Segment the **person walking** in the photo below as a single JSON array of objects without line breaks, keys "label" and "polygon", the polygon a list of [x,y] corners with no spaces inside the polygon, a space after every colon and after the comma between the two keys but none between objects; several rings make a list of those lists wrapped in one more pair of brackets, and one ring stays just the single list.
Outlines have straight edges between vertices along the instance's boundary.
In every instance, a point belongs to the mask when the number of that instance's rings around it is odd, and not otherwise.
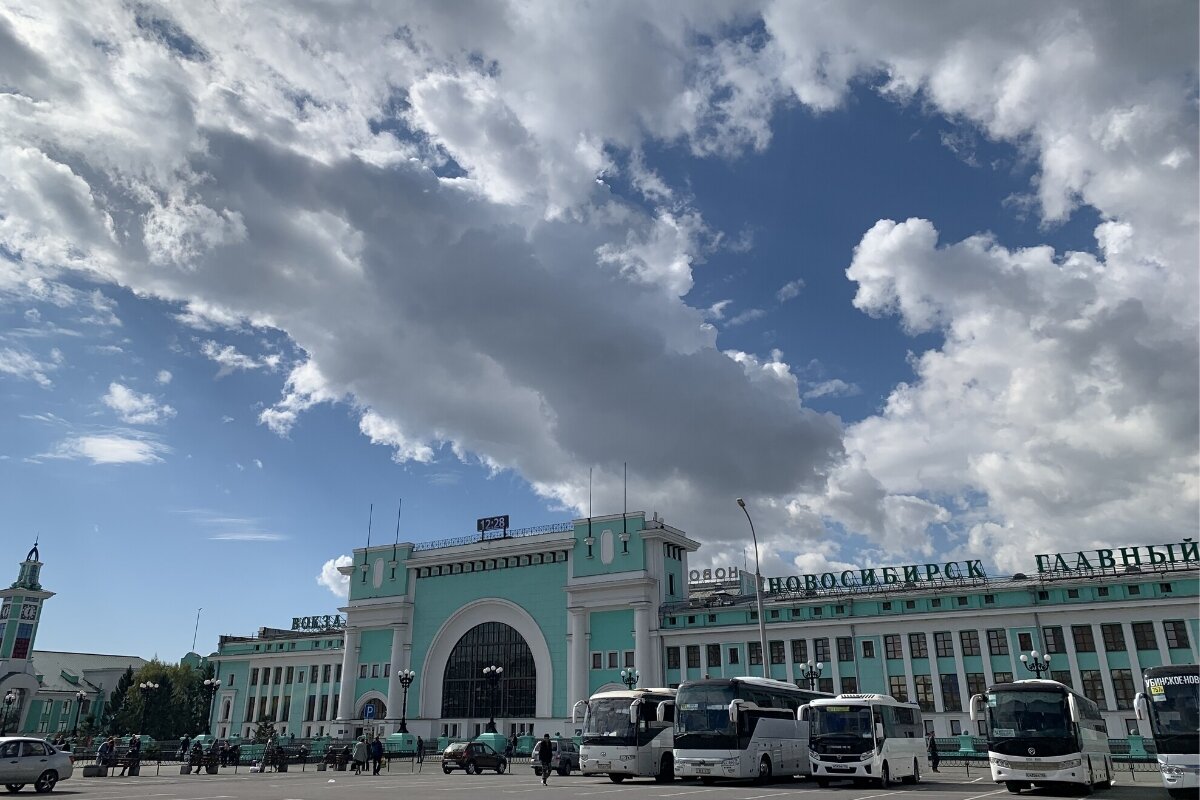
[{"label": "person walking", "polygon": [[540,765],[540,774],[542,785],[548,785],[548,779],[550,772],[550,767],[553,755],[553,748],[550,736],[547,732],[536,746],[534,754]]},{"label": "person walking", "polygon": [[372,774],[376,776],[380,774],[383,760],[383,745],[381,740],[377,734],[370,744],[370,756],[372,764]]},{"label": "person walking", "polygon": [[416,755],[417,763],[419,764],[423,763],[424,753],[424,742],[422,737],[418,735],[416,745]]},{"label": "person walking", "polygon": [[361,775],[363,767],[365,766],[369,757],[369,749],[365,739],[361,738],[355,742],[351,757],[354,763],[355,775]]},{"label": "person walking", "polygon": [[927,738],[927,746],[932,772],[939,772],[938,767],[940,759],[934,734],[931,731]]},{"label": "person walking", "polygon": [[179,753],[179,758],[181,762],[187,759],[190,751],[190,740],[186,734],[180,738]]}]

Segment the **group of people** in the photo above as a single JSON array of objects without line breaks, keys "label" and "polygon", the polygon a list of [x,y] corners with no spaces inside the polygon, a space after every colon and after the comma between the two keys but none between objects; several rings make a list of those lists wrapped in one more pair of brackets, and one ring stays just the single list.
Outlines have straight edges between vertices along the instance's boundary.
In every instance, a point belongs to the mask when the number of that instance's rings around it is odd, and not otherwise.
[{"label": "group of people", "polygon": [[[128,773],[132,775],[138,775],[141,757],[141,737],[137,734],[132,734],[126,751],[124,760],[120,762],[121,770],[119,776],[123,777]],[[103,767],[117,766],[118,761],[118,741],[116,736],[109,736],[98,746],[96,757],[96,765]]]}]

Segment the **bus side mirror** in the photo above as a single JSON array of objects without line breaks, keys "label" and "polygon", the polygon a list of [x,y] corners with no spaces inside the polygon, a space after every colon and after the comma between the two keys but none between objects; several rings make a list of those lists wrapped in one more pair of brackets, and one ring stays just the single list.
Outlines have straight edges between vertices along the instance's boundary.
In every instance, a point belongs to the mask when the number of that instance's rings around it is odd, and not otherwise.
[{"label": "bus side mirror", "polygon": [[1075,696],[1068,694],[1067,696],[1070,719],[1074,723],[1078,723],[1080,718],[1078,707],[1076,701]]},{"label": "bus side mirror", "polygon": [[1149,718],[1147,696],[1143,691],[1136,694],[1134,701],[1134,708],[1137,720],[1145,720]]},{"label": "bus side mirror", "polygon": [[803,704],[797,710],[797,715],[796,717],[798,721],[809,721],[809,711],[810,707],[809,704]]},{"label": "bus side mirror", "polygon": [[738,718],[741,701],[736,699],[730,702],[728,708],[728,715],[731,722],[736,725]]},{"label": "bus side mirror", "polygon": [[643,700],[639,698],[631,702],[629,709],[629,719],[631,724],[636,726],[639,720],[639,709]]},{"label": "bus side mirror", "polygon": [[656,709],[656,718],[658,722],[665,722],[668,710],[670,708],[674,706],[674,701],[666,700],[658,703]]},{"label": "bus side mirror", "polygon": [[971,697],[969,703],[969,711],[972,722],[976,722],[984,718],[984,696],[980,694],[976,694]]},{"label": "bus side mirror", "polygon": [[885,735],[884,726],[882,722],[876,722],[874,725],[874,732],[876,740],[882,740],[886,738]]},{"label": "bus side mirror", "polygon": [[578,711],[581,704],[584,708],[584,719],[586,722],[586,716],[589,709],[589,704],[587,700],[582,700],[575,703],[572,709],[572,724],[578,723]]}]

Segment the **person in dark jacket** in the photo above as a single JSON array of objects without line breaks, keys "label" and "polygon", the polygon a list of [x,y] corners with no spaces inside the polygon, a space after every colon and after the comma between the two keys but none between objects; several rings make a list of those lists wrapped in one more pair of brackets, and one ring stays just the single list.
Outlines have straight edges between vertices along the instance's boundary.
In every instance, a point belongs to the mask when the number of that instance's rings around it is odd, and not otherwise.
[{"label": "person in dark jacket", "polygon": [[383,760],[383,744],[377,734],[374,739],[370,742],[369,751],[372,764],[372,774],[377,776],[380,772]]},{"label": "person in dark jacket", "polygon": [[544,785],[548,785],[548,777],[551,771],[550,767],[553,756],[553,746],[549,734],[545,733],[541,741],[536,745],[534,754],[540,765],[541,781]]},{"label": "person in dark jacket", "polygon": [[939,772],[938,767],[940,758],[937,747],[935,737],[932,731],[927,738],[927,745],[932,772]]},{"label": "person in dark jacket", "polygon": [[204,764],[204,751],[201,742],[195,742],[192,746],[189,764],[195,767],[195,774],[200,774]]},{"label": "person in dark jacket", "polygon": [[418,763],[423,763],[424,753],[424,742],[422,737],[418,736],[416,744],[416,757]]},{"label": "person in dark jacket", "polygon": [[140,735],[135,734],[131,737],[125,761],[121,769],[119,777],[125,776],[127,769],[131,775],[138,773],[138,765],[140,761],[141,751]]}]

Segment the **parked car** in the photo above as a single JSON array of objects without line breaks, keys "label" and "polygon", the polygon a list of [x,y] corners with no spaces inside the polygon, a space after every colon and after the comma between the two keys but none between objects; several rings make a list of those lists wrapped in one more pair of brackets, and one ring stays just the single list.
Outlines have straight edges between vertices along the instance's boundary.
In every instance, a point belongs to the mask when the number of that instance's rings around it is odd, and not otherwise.
[{"label": "parked car", "polygon": [[67,750],[59,750],[44,740],[26,737],[2,737],[0,741],[0,782],[11,792],[20,791],[26,784],[31,784],[38,793],[49,793],[59,781],[68,779],[73,775],[74,758]]},{"label": "parked car", "polygon": [[[569,739],[561,738],[549,740],[551,745],[553,754],[551,759],[550,768],[556,771],[561,775],[568,775],[571,771],[580,769],[580,757],[579,750],[575,742]],[[541,765],[539,757],[536,753],[531,756],[530,765],[534,771],[535,775],[541,776]]]},{"label": "parked car", "polygon": [[483,770],[493,770],[498,774],[503,774],[508,766],[506,757],[481,741],[451,743],[443,752],[442,763],[443,772],[447,774],[456,769],[462,769],[468,774],[476,774]]}]

